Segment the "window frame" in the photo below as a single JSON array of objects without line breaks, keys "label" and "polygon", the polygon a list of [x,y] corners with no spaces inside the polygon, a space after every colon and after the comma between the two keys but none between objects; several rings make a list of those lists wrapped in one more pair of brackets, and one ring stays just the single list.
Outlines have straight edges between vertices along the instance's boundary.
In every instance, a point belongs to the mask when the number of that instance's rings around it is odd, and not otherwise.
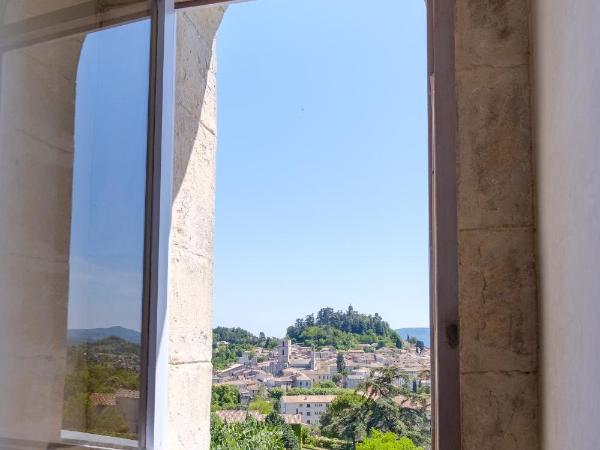
[{"label": "window frame", "polygon": [[148,115],[148,148],[144,267],[144,301],[143,320],[146,333],[143,339],[142,375],[144,388],[140,396],[140,424],[139,449],[163,449],[165,439],[167,400],[168,334],[167,298],[168,292],[168,265],[169,235],[171,219],[172,169],[174,149],[175,101],[176,20],[174,0],[152,0],[152,19],[150,67],[150,97]]},{"label": "window frame", "polygon": [[[430,295],[432,358],[432,408],[433,448],[437,450],[455,450],[460,448],[460,396],[458,286],[457,200],[456,169],[456,107],[454,71],[454,0],[425,0],[427,8],[428,45],[429,145],[430,249]],[[183,8],[233,3],[237,0],[151,0],[151,36],[148,151],[144,248],[144,278],[139,449],[163,448],[166,424],[167,354],[168,333],[167,324],[168,242],[172,185],[172,161],[174,150],[175,66],[176,49],[175,10]],[[66,23],[59,37],[82,32]],[[51,444],[58,448],[91,448],[61,444]],[[100,27],[92,24],[83,31],[91,31]],[[119,22],[107,22],[102,26],[113,26]],[[24,36],[22,45],[28,42]]]},{"label": "window frame", "polygon": [[[457,125],[455,87],[454,22],[454,0],[425,0],[427,12],[428,62],[429,203],[430,286],[431,373],[432,401],[432,447],[436,450],[456,450],[461,448],[460,389],[458,267],[456,129]],[[210,6],[247,0],[176,0],[175,9],[197,6]]]}]

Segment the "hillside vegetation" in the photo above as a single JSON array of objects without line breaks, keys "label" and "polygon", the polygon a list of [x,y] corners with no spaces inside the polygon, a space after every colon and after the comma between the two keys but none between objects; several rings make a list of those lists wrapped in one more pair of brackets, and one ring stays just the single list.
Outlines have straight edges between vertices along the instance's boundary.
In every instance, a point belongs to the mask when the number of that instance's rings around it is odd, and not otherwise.
[{"label": "hillside vegetation", "polygon": [[332,308],[323,308],[316,315],[312,314],[307,316],[303,319],[297,319],[295,324],[287,328],[287,335],[294,343],[321,348],[327,346],[342,350],[348,349],[360,344],[371,344],[375,343],[380,347],[384,346],[402,348],[402,342],[401,338],[378,313],[371,315],[360,314],[351,306],[345,311],[336,311]]},{"label": "hillside vegetation", "polygon": [[267,337],[261,332],[258,337],[244,329],[236,327],[234,328],[218,327],[213,329],[213,350],[212,361],[214,370],[222,370],[235,363],[245,350],[253,354],[254,348],[261,347],[267,349],[275,348],[278,345],[279,339],[271,337]]}]

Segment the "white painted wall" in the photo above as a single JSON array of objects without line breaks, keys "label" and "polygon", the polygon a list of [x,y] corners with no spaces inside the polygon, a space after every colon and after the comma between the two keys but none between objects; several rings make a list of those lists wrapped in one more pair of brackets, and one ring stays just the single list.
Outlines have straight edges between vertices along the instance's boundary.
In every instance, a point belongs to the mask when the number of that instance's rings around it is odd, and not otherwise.
[{"label": "white painted wall", "polygon": [[536,140],[541,326],[541,380],[542,448],[546,450],[565,449],[600,449],[600,402],[598,345],[600,341],[600,88],[600,2],[596,0],[533,0],[533,29],[534,97]]}]

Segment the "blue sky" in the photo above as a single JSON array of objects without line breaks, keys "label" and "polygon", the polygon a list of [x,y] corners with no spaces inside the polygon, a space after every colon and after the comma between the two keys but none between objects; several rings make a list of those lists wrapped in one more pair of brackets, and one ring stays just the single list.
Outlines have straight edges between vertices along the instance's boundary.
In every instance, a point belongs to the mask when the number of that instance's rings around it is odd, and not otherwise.
[{"label": "blue sky", "polygon": [[362,313],[380,313],[394,327],[428,326],[428,247],[426,17],[424,1],[381,0],[369,6],[359,0],[259,0],[229,6],[218,35],[218,141],[214,325],[241,327],[281,337],[293,320],[327,306],[344,309],[351,304]]},{"label": "blue sky", "polygon": [[78,64],[75,113],[75,154],[73,179],[68,324],[68,328],[92,328],[118,325],[140,331],[141,319],[145,185],[147,141],[147,126],[150,22],[146,20],[93,33],[86,36]]}]

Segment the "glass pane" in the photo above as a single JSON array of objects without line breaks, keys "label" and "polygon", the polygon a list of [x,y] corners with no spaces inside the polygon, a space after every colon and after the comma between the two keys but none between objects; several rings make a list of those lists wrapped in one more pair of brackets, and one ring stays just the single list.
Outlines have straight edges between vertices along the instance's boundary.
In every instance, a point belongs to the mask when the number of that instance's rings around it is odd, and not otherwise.
[{"label": "glass pane", "polygon": [[[81,34],[65,26],[59,39],[43,30],[49,2],[64,8],[81,3],[76,1],[38,2],[0,1],[0,13],[3,24],[17,24],[37,40],[18,40],[7,25],[0,27],[1,84],[0,89],[0,287],[0,448],[27,447],[23,442],[59,442],[93,444],[117,448],[137,447],[140,434],[141,361],[146,171],[151,28],[150,18],[112,17],[113,27]],[[136,6],[136,14],[148,9],[149,2],[119,2]],[[88,16],[75,20],[91,23]]]}]

